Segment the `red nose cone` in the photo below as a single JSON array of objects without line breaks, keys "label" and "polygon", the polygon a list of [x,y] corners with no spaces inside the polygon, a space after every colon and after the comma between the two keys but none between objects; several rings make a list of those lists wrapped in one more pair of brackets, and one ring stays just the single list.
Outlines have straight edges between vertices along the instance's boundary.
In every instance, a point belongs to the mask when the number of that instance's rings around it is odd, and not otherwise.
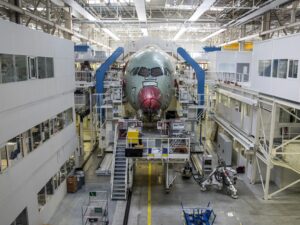
[{"label": "red nose cone", "polygon": [[138,95],[139,104],[143,111],[152,112],[157,111],[160,109],[161,105],[161,93],[159,89],[157,87],[153,86],[148,86],[143,88],[142,88]]}]

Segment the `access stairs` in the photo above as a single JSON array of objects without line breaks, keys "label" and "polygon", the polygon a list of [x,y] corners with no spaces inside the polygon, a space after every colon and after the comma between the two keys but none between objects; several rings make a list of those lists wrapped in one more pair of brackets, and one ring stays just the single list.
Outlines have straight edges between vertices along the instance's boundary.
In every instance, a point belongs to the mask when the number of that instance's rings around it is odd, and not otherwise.
[{"label": "access stairs", "polygon": [[125,138],[124,140],[118,139],[116,147],[114,157],[114,167],[112,179],[112,189],[111,187],[112,193],[112,200],[126,200],[127,196],[127,170],[128,164],[127,160],[125,156],[125,150],[126,142]]}]

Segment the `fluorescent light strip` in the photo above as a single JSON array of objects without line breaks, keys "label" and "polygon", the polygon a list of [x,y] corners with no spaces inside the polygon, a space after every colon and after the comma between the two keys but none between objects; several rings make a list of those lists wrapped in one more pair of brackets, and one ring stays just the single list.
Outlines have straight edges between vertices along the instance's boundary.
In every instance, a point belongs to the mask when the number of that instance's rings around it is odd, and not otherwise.
[{"label": "fluorescent light strip", "polygon": [[108,29],[106,28],[102,28],[103,31],[116,41],[119,41],[121,39],[118,37],[112,32]]},{"label": "fluorescent light strip", "polygon": [[[209,10],[212,5],[217,1],[215,0],[204,0],[202,3],[196,10],[193,14],[188,20],[189,22],[193,22],[197,21],[200,16],[204,14],[207,10]],[[188,28],[181,28],[178,32],[173,39],[173,40],[177,40],[178,38],[184,34],[187,29]]]},{"label": "fluorescent light strip", "polygon": [[147,28],[141,28],[141,30],[143,34],[143,36],[148,36],[148,32]]},{"label": "fluorescent light strip", "polygon": [[207,10],[209,10],[212,5],[217,1],[215,0],[204,0],[201,5],[197,8],[193,15],[190,17],[188,21],[192,22],[197,21],[200,16],[204,14]]},{"label": "fluorescent light strip", "polygon": [[255,34],[247,36],[234,40],[218,45],[218,47],[222,47],[228,45],[238,42],[244,41],[247,40],[252,39],[259,36],[259,34]]},{"label": "fluorescent light strip", "polygon": [[85,18],[89,20],[90,21],[94,22],[98,20],[93,16],[80,5],[76,2],[73,0],[63,0],[66,4],[70,6],[72,9],[76,11]]},{"label": "fluorescent light strip", "polygon": [[185,32],[187,29],[186,27],[182,27],[178,32],[173,39],[174,41],[179,39]]},{"label": "fluorescent light strip", "polygon": [[142,22],[147,22],[146,11],[145,5],[145,1],[143,0],[134,0],[135,4],[136,11],[138,16],[139,21]]},{"label": "fluorescent light strip", "polygon": [[203,42],[209,39],[222,33],[228,29],[225,28],[223,28],[215,32],[200,40],[200,42]]}]

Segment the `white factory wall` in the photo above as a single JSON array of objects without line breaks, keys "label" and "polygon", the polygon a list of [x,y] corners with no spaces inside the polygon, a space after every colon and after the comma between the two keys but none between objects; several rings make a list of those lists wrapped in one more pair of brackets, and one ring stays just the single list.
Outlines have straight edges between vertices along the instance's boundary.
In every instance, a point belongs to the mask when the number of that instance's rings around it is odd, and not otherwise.
[{"label": "white factory wall", "polygon": [[[0,20],[0,30],[5,31],[1,33],[0,40],[0,53],[21,55],[54,57],[54,78],[40,79],[9,83],[0,84],[0,124],[0,146],[4,143],[19,134],[71,107],[74,109],[74,102],[73,92],[75,87],[74,74],[74,51],[72,42],[57,38],[38,31],[31,30],[25,27],[8,22]],[[6,225],[11,224],[23,209],[27,207],[29,222],[30,225],[40,225],[48,222],[56,207],[62,199],[66,192],[65,183],[61,185],[49,202],[46,203],[43,210],[38,211],[38,207],[37,194],[52,176],[58,172],[60,168],[75,150],[77,145],[77,140],[75,127],[75,123],[73,122],[30,153],[3,172],[0,176],[0,225]],[[73,111],[73,121],[75,121],[74,110]]]},{"label": "white factory wall", "polygon": [[300,48],[300,34],[295,34],[295,35],[274,39],[257,42],[254,45],[253,53],[252,58],[252,65],[250,70],[250,74],[251,88],[257,91],[282,98],[290,100],[300,102],[300,91],[299,87],[300,83],[299,70],[300,68],[298,68],[298,78],[273,78],[271,70],[271,77],[267,77],[259,76],[258,69],[258,60],[284,59],[300,60],[300,54],[299,56]]},{"label": "white factory wall", "polygon": [[237,71],[237,63],[247,63],[251,64],[252,54],[251,52],[241,51],[216,51],[214,52],[210,52],[206,53],[208,61],[208,70],[212,72],[225,72],[236,73]]}]

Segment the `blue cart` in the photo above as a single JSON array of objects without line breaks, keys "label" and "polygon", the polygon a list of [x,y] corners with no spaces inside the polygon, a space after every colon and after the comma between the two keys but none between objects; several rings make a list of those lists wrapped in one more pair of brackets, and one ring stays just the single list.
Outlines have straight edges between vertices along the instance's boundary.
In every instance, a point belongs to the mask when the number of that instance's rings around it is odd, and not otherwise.
[{"label": "blue cart", "polygon": [[183,224],[188,225],[213,225],[216,217],[216,215],[213,210],[210,206],[210,203],[208,203],[207,207],[203,208],[185,208],[181,203],[182,207],[183,213],[185,223]]}]

